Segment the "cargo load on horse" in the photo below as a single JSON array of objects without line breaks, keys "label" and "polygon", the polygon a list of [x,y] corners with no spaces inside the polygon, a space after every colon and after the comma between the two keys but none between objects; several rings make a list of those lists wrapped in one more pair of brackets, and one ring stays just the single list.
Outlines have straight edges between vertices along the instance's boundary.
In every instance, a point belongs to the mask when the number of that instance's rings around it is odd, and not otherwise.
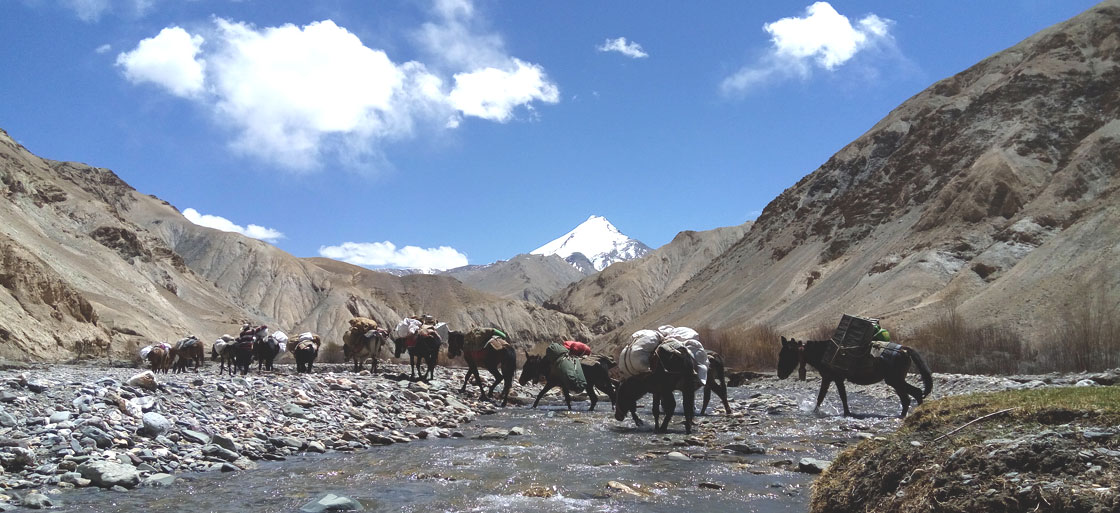
[{"label": "cargo load on horse", "polygon": [[902,347],[898,344],[891,344],[888,331],[881,327],[878,319],[844,314],[832,336],[831,343],[826,349],[822,360],[824,364],[829,365],[837,369],[846,370],[852,366],[869,357],[879,357],[884,350],[896,352]]},{"label": "cargo load on horse", "polygon": [[701,384],[706,384],[708,369],[708,356],[700,342],[698,332],[690,328],[665,325],[655,330],[640,330],[632,334],[631,343],[622,349],[619,359],[619,368],[623,378],[634,376],[651,370],[650,360],[656,349],[663,344],[669,344],[671,349],[683,349],[692,355],[695,367],[694,371]]},{"label": "cargo load on horse", "polygon": [[563,346],[568,349],[569,353],[573,356],[578,357],[584,357],[592,354],[591,348],[585,343],[577,341],[568,340],[563,342]]}]

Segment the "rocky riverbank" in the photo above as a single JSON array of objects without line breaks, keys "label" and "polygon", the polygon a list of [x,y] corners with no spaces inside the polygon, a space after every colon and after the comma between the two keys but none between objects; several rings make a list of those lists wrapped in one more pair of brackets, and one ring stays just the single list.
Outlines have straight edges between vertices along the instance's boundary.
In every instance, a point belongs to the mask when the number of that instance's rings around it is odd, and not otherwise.
[{"label": "rocky riverbank", "polygon": [[471,395],[457,393],[464,372],[460,369],[440,368],[432,384],[407,380],[407,366],[383,365],[381,374],[354,373],[335,366],[336,372],[296,375],[290,369],[232,377],[218,376],[212,367],[200,373],[158,374],[153,381],[139,369],[46,365],[18,366],[0,372],[0,465],[0,511],[10,504],[35,508],[51,505],[50,495],[66,488],[94,486],[124,490],[140,486],[159,486],[173,483],[177,474],[208,471],[233,472],[254,468],[259,460],[280,460],[297,453],[359,450],[374,446],[408,442],[424,438],[464,436],[461,427],[481,415],[496,411],[493,403],[477,401],[477,387],[470,388]]},{"label": "rocky riverbank", "polygon": [[[321,365],[313,375],[296,375],[288,365],[272,373],[252,373],[243,377],[218,376],[212,364],[199,373],[159,374],[153,383],[136,376],[140,369],[84,366],[7,366],[0,375],[0,511],[16,505],[32,508],[46,507],[67,488],[98,487],[123,491],[140,486],[167,486],[186,474],[202,472],[235,472],[254,468],[263,460],[282,460],[296,454],[354,451],[381,445],[406,443],[426,438],[507,436],[475,420],[498,409],[493,403],[477,400],[478,388],[472,384],[464,395],[458,393],[465,369],[440,367],[431,384],[408,381],[407,366],[385,364],[378,375],[355,373],[341,365]],[[753,375],[737,390],[730,415],[724,415],[721,403],[711,404],[692,435],[684,435],[679,414],[670,427],[671,434],[651,436],[635,461],[655,461],[662,458],[725,461],[743,472],[759,475],[822,471],[839,451],[867,440],[880,439],[900,428],[893,390],[883,385],[849,388],[850,395],[869,397],[867,417],[855,419],[831,416],[838,403],[834,390],[825,405],[825,416],[805,418],[815,396],[817,381],[776,380],[772,375]],[[1095,386],[1120,382],[1114,374],[1005,377],[935,375],[934,398],[971,393],[1071,385]],[[510,406],[530,403],[539,388],[514,384]],[[630,420],[614,425],[621,434],[635,430]],[[648,397],[639,413],[648,420]],[[586,417],[575,415],[571,422],[588,423]],[[603,398],[598,409],[608,410],[611,404]],[[554,406],[561,400],[555,395],[547,401]]]}]

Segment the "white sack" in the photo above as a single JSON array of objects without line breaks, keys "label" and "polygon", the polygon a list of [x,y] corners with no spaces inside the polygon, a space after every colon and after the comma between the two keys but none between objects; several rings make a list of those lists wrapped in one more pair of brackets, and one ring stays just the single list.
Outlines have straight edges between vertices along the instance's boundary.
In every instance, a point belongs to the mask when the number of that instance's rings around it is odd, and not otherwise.
[{"label": "white sack", "polygon": [[655,330],[640,330],[632,334],[632,342],[622,349],[618,362],[619,369],[624,379],[650,370],[649,360],[653,352],[662,341],[662,336]]},{"label": "white sack", "polygon": [[283,332],[279,330],[273,331],[273,339],[282,345],[284,345],[289,341],[289,337]]}]

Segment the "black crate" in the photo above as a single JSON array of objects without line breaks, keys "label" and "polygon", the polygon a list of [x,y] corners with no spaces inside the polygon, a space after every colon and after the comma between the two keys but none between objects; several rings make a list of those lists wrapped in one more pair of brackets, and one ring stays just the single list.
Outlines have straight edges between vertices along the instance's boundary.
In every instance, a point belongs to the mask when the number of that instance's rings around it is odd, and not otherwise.
[{"label": "black crate", "polygon": [[878,320],[844,314],[831,339],[831,343],[826,349],[823,359],[823,363],[842,370],[846,370],[855,362],[870,355],[870,342],[878,330]]}]

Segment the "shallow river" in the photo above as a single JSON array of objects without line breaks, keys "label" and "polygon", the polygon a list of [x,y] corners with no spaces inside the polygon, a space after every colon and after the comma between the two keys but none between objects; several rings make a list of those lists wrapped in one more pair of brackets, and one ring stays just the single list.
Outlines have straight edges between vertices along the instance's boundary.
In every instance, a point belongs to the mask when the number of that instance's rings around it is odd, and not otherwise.
[{"label": "shallow river", "polygon": [[[85,489],[54,496],[62,511],[101,512],[292,512],[329,492],[357,499],[369,511],[497,511],[520,512],[588,511],[620,512],[639,511],[682,513],[806,511],[813,477],[796,469],[803,456],[831,460],[839,449],[869,435],[896,428],[897,399],[887,386],[848,388],[853,411],[881,415],[862,419],[846,419],[835,415],[839,405],[833,389],[821,415],[810,412],[818,382],[781,382],[768,377],[730,391],[734,417],[710,414],[699,418],[692,437],[685,435],[679,409],[668,434],[652,433],[648,395],[640,404],[640,413],[647,424],[639,429],[630,420],[615,422],[605,397],[595,412],[587,413],[587,402],[574,404],[574,413],[554,403],[543,408],[509,407],[460,428],[465,437],[416,441],[357,452],[302,456],[279,462],[262,462],[259,469],[235,473],[186,474],[170,487],[137,489],[126,493]],[[476,437],[491,427],[506,431],[513,427],[526,428],[530,433],[501,440],[484,440]],[[676,450],[693,458],[679,462],[666,454]],[[766,454],[749,454],[742,446],[761,446]],[[613,481],[629,487],[633,493],[608,486]],[[724,448],[737,443],[739,450]]]}]

